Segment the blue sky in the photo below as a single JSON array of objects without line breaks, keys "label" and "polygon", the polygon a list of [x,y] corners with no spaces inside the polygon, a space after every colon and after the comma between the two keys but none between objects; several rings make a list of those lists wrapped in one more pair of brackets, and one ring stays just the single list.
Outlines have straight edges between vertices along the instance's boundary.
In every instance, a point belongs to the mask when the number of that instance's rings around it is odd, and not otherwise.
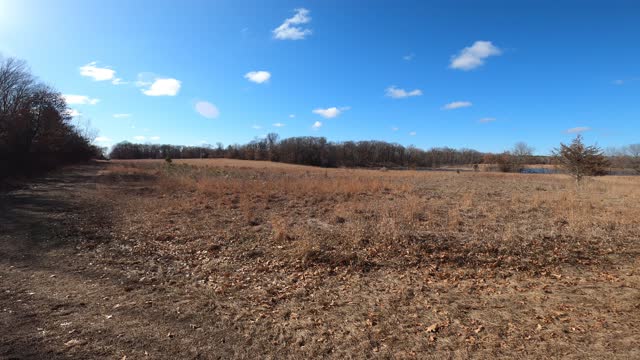
[{"label": "blue sky", "polygon": [[272,131],[283,136],[324,136],[333,141],[377,139],[425,148],[438,146],[467,147],[485,151],[502,151],[523,140],[543,154],[580,131],[587,140],[603,147],[640,143],[640,1],[421,1],[341,0],[274,1],[242,0],[196,1],[150,1],[0,0],[0,53],[25,59],[36,75],[68,96],[78,122],[89,121],[99,132],[98,144],[106,146],[123,141],[196,145],[202,143],[244,143]]}]

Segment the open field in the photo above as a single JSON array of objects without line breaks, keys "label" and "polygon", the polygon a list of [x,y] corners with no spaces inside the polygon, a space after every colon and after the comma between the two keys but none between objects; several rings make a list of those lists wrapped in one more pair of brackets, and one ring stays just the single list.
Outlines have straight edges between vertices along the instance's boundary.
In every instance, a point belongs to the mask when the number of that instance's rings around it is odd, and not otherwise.
[{"label": "open field", "polygon": [[640,358],[640,177],[604,177],[587,180],[579,189],[568,176],[510,174],[326,169],[266,162],[215,159],[173,161],[117,161],[73,168],[0,196],[0,358],[170,358],[481,358]]}]

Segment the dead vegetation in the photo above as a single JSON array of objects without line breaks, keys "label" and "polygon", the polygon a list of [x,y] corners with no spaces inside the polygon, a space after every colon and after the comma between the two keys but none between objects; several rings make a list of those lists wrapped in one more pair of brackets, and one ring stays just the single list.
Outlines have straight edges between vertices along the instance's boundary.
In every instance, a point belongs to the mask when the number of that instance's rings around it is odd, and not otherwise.
[{"label": "dead vegetation", "polygon": [[[132,288],[161,289],[164,295],[188,293],[191,303],[180,305],[180,313],[203,332],[177,333],[176,351],[208,338],[213,350],[201,357],[369,358],[568,357],[638,357],[640,293],[639,254],[640,178],[610,177],[586,180],[579,190],[569,176],[508,174],[327,169],[260,162],[225,160],[177,160],[170,164],[160,161],[115,161],[100,175],[91,199],[110,210],[110,240],[87,248],[93,263],[127,277]],[[133,346],[128,354],[141,354],[141,350]],[[152,301],[162,304],[167,302],[159,295]]]}]

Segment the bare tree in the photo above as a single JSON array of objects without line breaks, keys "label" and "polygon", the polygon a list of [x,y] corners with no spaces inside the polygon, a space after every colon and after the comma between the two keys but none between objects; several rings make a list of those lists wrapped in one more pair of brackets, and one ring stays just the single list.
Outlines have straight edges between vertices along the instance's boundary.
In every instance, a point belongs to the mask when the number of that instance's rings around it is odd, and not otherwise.
[{"label": "bare tree", "polygon": [[5,59],[0,57],[0,177],[23,173],[31,173],[46,170],[67,163],[86,160],[99,154],[97,147],[91,145],[90,132],[81,130],[71,122],[71,117],[64,99],[57,91],[38,82],[23,61],[11,58]]},{"label": "bare tree", "polygon": [[582,136],[578,135],[570,145],[561,144],[559,149],[554,149],[554,155],[559,163],[574,177],[577,183],[580,183],[585,176],[597,176],[606,174],[606,169],[609,165],[608,161],[601,149],[594,145],[588,146],[584,144]]},{"label": "bare tree", "polygon": [[632,144],[625,147],[624,152],[630,159],[631,166],[636,172],[640,174],[640,144]]},{"label": "bare tree", "polygon": [[534,148],[530,146],[524,142],[517,142],[514,146],[511,152],[511,155],[513,163],[513,167],[516,171],[520,172],[524,167],[524,165],[528,163],[529,159],[533,156]]}]

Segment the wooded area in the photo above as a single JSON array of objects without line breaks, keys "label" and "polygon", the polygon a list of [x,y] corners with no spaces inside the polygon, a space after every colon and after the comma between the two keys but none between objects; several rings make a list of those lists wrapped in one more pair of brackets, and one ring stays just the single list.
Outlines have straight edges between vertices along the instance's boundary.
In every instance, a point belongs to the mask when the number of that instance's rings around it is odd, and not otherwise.
[{"label": "wooded area", "polygon": [[98,154],[98,149],[92,145],[90,136],[74,126],[65,101],[61,94],[54,89],[38,81],[30,72],[25,62],[12,58],[0,58],[0,178],[17,175],[27,175],[52,169],[61,165],[88,160]]}]

